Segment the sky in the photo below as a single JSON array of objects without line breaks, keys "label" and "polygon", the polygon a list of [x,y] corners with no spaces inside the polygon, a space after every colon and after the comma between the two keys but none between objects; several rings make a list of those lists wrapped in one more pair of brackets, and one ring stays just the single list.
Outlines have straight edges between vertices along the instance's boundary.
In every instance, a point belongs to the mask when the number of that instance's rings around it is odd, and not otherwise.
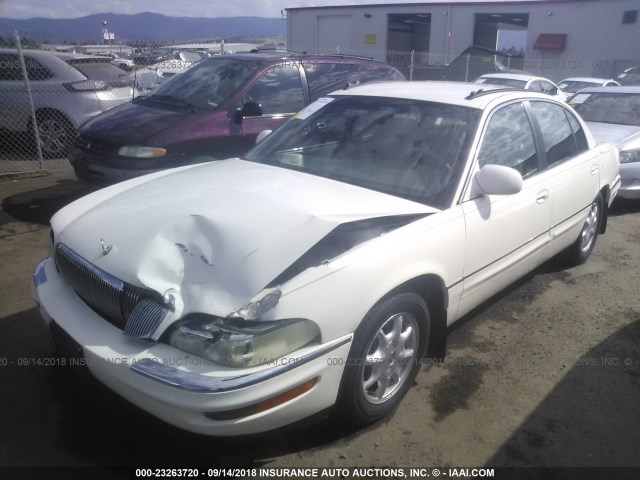
[{"label": "sky", "polygon": [[[280,17],[281,10],[292,7],[303,7],[333,5],[348,5],[386,3],[394,3],[393,0],[239,0],[0,0],[0,18],[22,19],[35,17],[54,18],[75,18],[97,13],[113,13],[134,14],[147,11],[172,16],[215,17],[251,16],[272,17]],[[402,3],[424,3],[419,0],[401,0]]]}]

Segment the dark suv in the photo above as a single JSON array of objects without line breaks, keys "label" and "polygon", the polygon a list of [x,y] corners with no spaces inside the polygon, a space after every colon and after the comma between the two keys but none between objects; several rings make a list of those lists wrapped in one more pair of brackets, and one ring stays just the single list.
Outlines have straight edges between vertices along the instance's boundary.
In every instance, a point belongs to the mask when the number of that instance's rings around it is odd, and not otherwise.
[{"label": "dark suv", "polygon": [[159,170],[211,160],[240,156],[254,146],[259,131],[274,130],[309,103],[332,91],[365,82],[404,80],[404,76],[393,67],[364,58],[344,56],[268,53],[247,53],[206,58],[188,70],[168,80],[150,95],[139,97],[90,121],[83,126],[70,152],[70,160],[78,178],[97,185],[110,184]]}]

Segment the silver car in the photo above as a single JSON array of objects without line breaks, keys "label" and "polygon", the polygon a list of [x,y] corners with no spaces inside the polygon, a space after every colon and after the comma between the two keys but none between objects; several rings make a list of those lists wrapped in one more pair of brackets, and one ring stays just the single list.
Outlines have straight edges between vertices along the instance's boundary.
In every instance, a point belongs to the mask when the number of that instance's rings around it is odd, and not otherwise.
[{"label": "silver car", "polygon": [[569,102],[587,123],[598,143],[611,143],[616,145],[620,152],[620,174],[622,181],[618,196],[622,198],[635,199],[640,199],[640,86],[624,86],[615,88],[603,87],[598,87],[583,89],[571,98]]},{"label": "silver car", "polygon": [[[88,120],[107,110],[132,99],[133,85],[127,74],[110,63],[112,58],[28,50],[23,50],[25,64],[31,90],[43,154],[48,157],[63,157],[74,139],[78,128]],[[0,130],[12,132],[30,132],[32,119],[27,91],[17,51],[13,49],[0,49]]]}]

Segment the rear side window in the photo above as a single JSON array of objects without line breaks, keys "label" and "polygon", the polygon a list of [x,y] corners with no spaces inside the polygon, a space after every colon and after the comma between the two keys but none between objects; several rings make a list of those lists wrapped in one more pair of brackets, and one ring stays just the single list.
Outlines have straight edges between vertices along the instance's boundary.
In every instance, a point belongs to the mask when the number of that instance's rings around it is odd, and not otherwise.
[{"label": "rear side window", "polygon": [[[23,77],[20,63],[18,55],[10,54],[2,54],[0,57],[0,80],[11,81],[23,80]],[[30,81],[34,81],[45,80],[53,77],[52,73],[45,67],[41,63],[30,57],[25,56],[24,59],[28,77]]]},{"label": "rear side window", "polygon": [[362,81],[359,66],[351,64],[323,63],[314,64],[308,63],[304,65],[310,92],[311,102],[327,94],[336,90],[343,89],[349,84],[354,84]]},{"label": "rear side window", "polygon": [[0,54],[0,80],[5,81],[13,81],[22,79],[21,67],[17,55],[7,54]]},{"label": "rear side window", "polygon": [[479,165],[494,164],[515,168],[523,177],[531,176],[538,171],[538,158],[535,147],[535,142],[529,121],[523,106],[520,102],[502,108],[492,115],[489,120],[478,156]]},{"label": "rear side window", "polygon": [[565,114],[569,122],[576,141],[577,147],[577,153],[581,153],[589,149],[588,144],[584,130],[574,115],[565,109]]},{"label": "rear side window", "polygon": [[550,167],[558,163],[575,156],[577,153],[577,148],[572,129],[562,107],[551,103],[538,101],[532,101],[530,105],[539,127],[543,138],[546,152],[547,166]]},{"label": "rear side window", "polygon": [[293,68],[290,64],[276,66],[271,68],[256,81],[244,95],[245,102],[252,101],[260,104],[264,115],[290,113],[295,113],[304,107],[304,97],[301,80],[298,68]]}]

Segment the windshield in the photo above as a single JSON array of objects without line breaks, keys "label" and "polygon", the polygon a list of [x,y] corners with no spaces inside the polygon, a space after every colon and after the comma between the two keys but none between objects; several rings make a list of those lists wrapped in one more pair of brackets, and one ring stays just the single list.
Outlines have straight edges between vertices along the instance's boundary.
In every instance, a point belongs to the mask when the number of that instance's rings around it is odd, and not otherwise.
[{"label": "windshield", "polygon": [[562,81],[558,86],[562,91],[571,93],[575,93],[582,89],[595,86],[599,86],[600,84],[595,82],[579,81]]},{"label": "windshield", "polygon": [[194,66],[185,72],[175,76],[157,88],[152,95],[137,98],[142,102],[156,103],[160,106],[171,104],[166,100],[175,100],[174,104],[181,104],[197,110],[214,110],[228,101],[231,96],[255,73],[259,66],[257,62],[233,60],[207,59]]},{"label": "windshield", "polygon": [[640,126],[640,94],[594,93],[578,93],[571,101],[575,109],[585,121],[626,125],[633,126]]},{"label": "windshield", "polygon": [[482,84],[489,84],[498,86],[502,86],[515,88],[524,89],[526,85],[526,81],[514,79],[497,77],[480,77],[473,83]]},{"label": "windshield", "polygon": [[444,208],[450,205],[464,166],[481,111],[467,107],[412,100],[376,97],[340,96],[321,98],[303,110],[247,154],[248,160],[300,171],[386,193],[438,208]]}]

